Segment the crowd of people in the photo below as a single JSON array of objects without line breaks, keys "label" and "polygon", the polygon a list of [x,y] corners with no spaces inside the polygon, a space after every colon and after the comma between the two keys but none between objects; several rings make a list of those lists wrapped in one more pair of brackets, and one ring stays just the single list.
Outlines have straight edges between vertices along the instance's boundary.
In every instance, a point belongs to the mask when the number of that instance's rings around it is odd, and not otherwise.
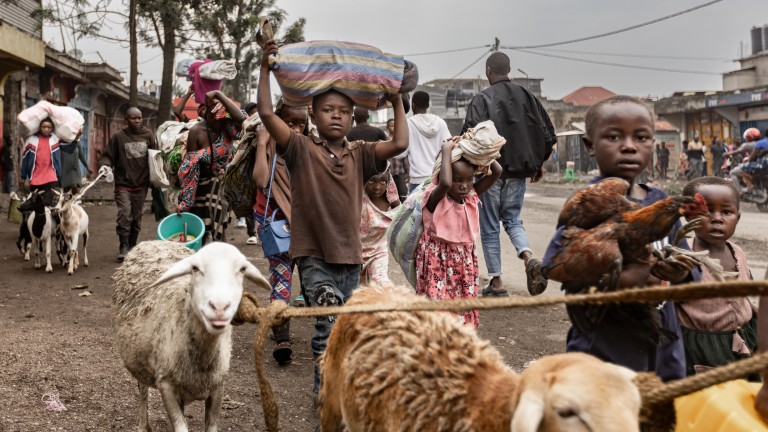
[{"label": "crowd of people", "polygon": [[[200,118],[191,127],[177,174],[181,190],[176,207],[177,213],[191,212],[205,221],[205,241],[225,241],[230,218],[222,192],[223,178],[237,149],[247,139],[254,148],[251,180],[256,186],[248,230],[249,242],[268,221],[285,221],[290,228],[290,249],[268,256],[272,300],[312,307],[344,304],[360,284],[390,284],[386,231],[401,204],[411,192],[423,193],[423,233],[416,248],[416,293],[434,300],[509,296],[502,283],[500,227],[507,233],[524,268],[530,295],[539,295],[547,288],[547,265],[563,240],[561,230],[556,232],[542,261],[530,247],[521,216],[527,183],[541,180],[543,163],[550,157],[557,136],[548,115],[534,94],[509,80],[510,59],[498,51],[487,57],[486,73],[490,86],[475,96],[468,107],[462,134],[489,119],[505,142],[498,158],[483,166],[463,156],[452,158],[457,145],[444,120],[429,112],[429,93],[416,91],[409,100],[397,94],[389,98],[394,114],[383,130],[368,124],[369,112],[335,89],[314,97],[311,106],[292,106],[280,101],[273,107],[268,58],[278,51],[275,41],[266,42],[256,102],[239,107],[219,90],[209,92],[198,111]],[[593,315],[582,306],[567,306],[572,325],[567,336],[566,351],[588,352],[602,359],[640,371],[653,371],[666,380],[677,379],[751,355],[757,348],[757,313],[747,299],[713,300],[658,304],[658,323],[665,337],[655,337],[612,314]],[[620,95],[593,105],[587,114],[585,144],[600,173],[591,183],[613,176],[629,182],[628,200],[645,207],[667,197],[662,190],[646,185],[642,177],[653,164],[659,176],[666,179],[670,155],[666,143],[654,143],[654,117],[641,100]],[[739,219],[740,184],[726,180],[727,159],[744,151],[725,147],[717,138],[707,150],[698,136],[685,144],[676,173],[690,180],[682,193],[704,196],[709,212],[693,238],[678,246],[695,251],[706,250],[741,281],[751,279],[745,252],[731,240]],[[154,133],[144,126],[139,108],[126,110],[126,127],[112,136],[99,161],[99,173],[114,178],[119,261],[136,245],[141,227],[141,212],[149,187],[148,150],[159,148]],[[80,185],[79,162],[86,163],[77,142],[63,143],[56,137],[51,120],[42,121],[40,131],[27,139],[22,159],[21,176],[31,190],[44,193],[59,186],[76,191]],[[661,260],[622,267],[618,285],[624,287],[713,280],[707,269],[673,265]],[[289,322],[273,328],[275,361],[285,365],[293,359]],[[311,346],[315,361],[323,354],[335,317],[318,317]],[[480,288],[480,272],[475,244],[479,235],[490,283]],[[464,324],[480,326],[477,310],[455,314]],[[705,151],[710,151],[715,176],[706,176]],[[302,292],[293,290],[293,269],[297,269]],[[314,391],[318,391],[321,377],[315,367]],[[179,121],[191,121],[177,109]],[[245,121],[258,115],[258,122]]]}]

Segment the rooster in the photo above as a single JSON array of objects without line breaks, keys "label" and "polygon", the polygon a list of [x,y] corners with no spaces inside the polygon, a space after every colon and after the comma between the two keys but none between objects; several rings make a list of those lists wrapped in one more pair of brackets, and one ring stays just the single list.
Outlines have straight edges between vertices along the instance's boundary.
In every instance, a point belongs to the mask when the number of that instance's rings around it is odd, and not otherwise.
[{"label": "rooster", "polygon": [[[563,282],[563,289],[569,294],[585,292],[596,284],[598,290],[609,291],[618,289],[620,275],[625,266],[632,263],[652,265],[657,259],[683,266],[690,269],[702,262],[693,252],[674,248],[685,234],[697,228],[701,220],[696,218],[709,214],[703,195],[697,194],[693,197],[674,196],[663,199],[644,207],[627,199],[626,194],[630,185],[624,179],[608,178],[575,194],[565,205],[559,216],[558,225],[562,231],[561,246],[542,270],[548,278]],[[648,304],[627,303],[619,305],[588,305],[569,308],[569,316],[574,325],[583,331],[606,319],[619,323],[629,332],[633,332],[655,344],[661,339],[672,339],[677,336],[659,327],[660,317],[658,309]],[[651,244],[668,236],[682,215],[690,221],[679,230],[672,245],[668,245],[661,251],[655,251]],[[577,309],[583,310],[583,314],[571,313]]]},{"label": "rooster", "polygon": [[617,288],[618,278],[624,266],[629,263],[649,263],[658,258],[681,263],[689,268],[698,263],[691,257],[679,252],[655,255],[651,244],[666,237],[670,233],[680,217],[685,216],[691,222],[681,229],[679,234],[690,232],[699,225],[695,218],[708,214],[706,202],[699,193],[695,197],[675,196],[669,197],[644,207],[630,201],[625,196],[630,184],[619,178],[608,178],[575,194],[565,205],[559,216],[558,225],[566,228],[562,233],[562,245],[544,269],[546,276],[560,282],[597,283],[599,290],[613,290]]}]

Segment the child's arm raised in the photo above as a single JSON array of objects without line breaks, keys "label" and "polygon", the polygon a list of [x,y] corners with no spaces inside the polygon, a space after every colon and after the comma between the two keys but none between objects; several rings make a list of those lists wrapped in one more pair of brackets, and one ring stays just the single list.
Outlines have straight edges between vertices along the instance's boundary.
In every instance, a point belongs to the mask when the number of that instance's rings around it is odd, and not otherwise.
[{"label": "child's arm raised", "polygon": [[437,205],[447,194],[450,190],[453,182],[452,167],[451,154],[456,142],[452,140],[447,140],[442,147],[442,153],[441,168],[438,174],[439,178],[439,183],[430,195],[426,205],[427,210],[433,213]]},{"label": "child's arm raised", "polygon": [[278,47],[274,40],[270,40],[265,43],[258,86],[257,95],[258,112],[262,122],[268,133],[276,142],[278,154],[284,154],[291,136],[291,130],[285,122],[275,114],[271,99],[270,80],[269,57],[277,52]]},{"label": "child's arm raised", "polygon": [[490,166],[491,170],[491,174],[484,176],[480,179],[474,184],[474,189],[476,194],[479,195],[487,191],[500,176],[502,172],[502,167],[497,161],[493,161],[493,162]]},{"label": "child's arm raised", "polygon": [[392,139],[388,141],[383,141],[378,143],[375,148],[376,160],[387,160],[402,153],[407,149],[409,144],[408,135],[408,126],[403,105],[402,96],[398,93],[389,98],[394,111],[394,133]]},{"label": "child's arm raised", "polygon": [[219,90],[214,90],[206,93],[206,101],[216,99],[221,102],[224,107],[230,115],[233,121],[235,121],[238,125],[242,124],[246,117],[243,113],[241,109],[231,100]]},{"label": "child's arm raised", "polygon": [[269,179],[271,171],[269,162],[267,160],[267,147],[269,144],[270,137],[263,126],[259,126],[257,130],[255,162],[252,174],[252,178],[258,187],[264,189],[268,187]]}]

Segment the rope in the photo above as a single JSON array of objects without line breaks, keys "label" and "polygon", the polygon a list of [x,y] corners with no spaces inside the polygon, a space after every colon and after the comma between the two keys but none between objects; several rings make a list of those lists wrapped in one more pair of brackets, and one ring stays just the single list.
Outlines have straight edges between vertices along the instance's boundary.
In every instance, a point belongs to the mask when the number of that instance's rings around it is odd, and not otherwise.
[{"label": "rope", "polygon": [[[294,308],[282,302],[273,302],[266,308],[260,307],[254,294],[245,291],[233,324],[246,322],[259,324],[254,343],[254,363],[258,378],[265,421],[268,432],[279,432],[279,413],[274,393],[264,370],[263,353],[266,338],[270,329],[290,318],[393,311],[461,311],[465,310],[531,307],[561,304],[597,304],[631,302],[654,302],[736,297],[768,294],[768,281],[728,281],[726,282],[694,283],[672,286],[659,286],[629,289],[611,292],[594,292],[554,297],[488,298],[438,301],[422,300],[406,303],[394,303],[364,304],[329,307]],[[642,396],[643,406],[640,419],[654,426],[648,430],[664,430],[670,424],[674,424],[674,408],[671,403],[675,398],[701,390],[710,386],[746,376],[768,368],[768,351],[703,373],[664,384],[654,373],[640,373],[635,381]]]}]

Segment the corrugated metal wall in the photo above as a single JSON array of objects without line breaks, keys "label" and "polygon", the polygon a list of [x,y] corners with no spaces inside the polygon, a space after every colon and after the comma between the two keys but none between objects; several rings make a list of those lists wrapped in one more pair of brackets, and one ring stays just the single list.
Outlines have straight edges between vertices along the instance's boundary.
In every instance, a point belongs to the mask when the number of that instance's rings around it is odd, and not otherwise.
[{"label": "corrugated metal wall", "polygon": [[0,20],[11,25],[28,34],[38,39],[42,39],[42,27],[38,27],[38,22],[32,15],[37,9],[41,8],[41,1],[37,0],[16,0],[13,2],[0,2]]}]

